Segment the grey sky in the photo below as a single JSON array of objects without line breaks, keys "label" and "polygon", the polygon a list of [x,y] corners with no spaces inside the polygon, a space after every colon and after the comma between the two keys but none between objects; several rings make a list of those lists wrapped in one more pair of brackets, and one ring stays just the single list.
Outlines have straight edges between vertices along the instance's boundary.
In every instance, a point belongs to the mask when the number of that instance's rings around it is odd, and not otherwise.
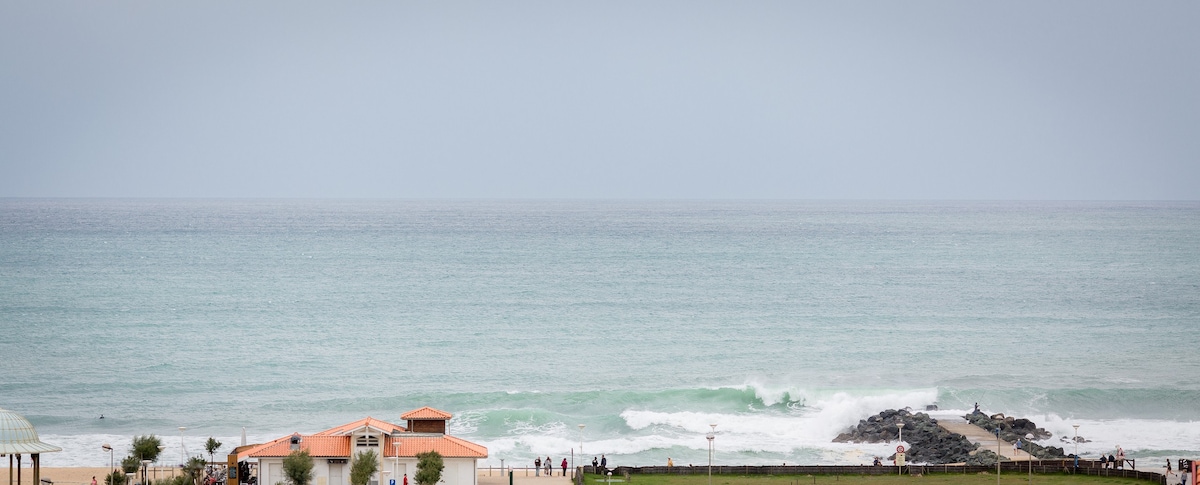
[{"label": "grey sky", "polygon": [[0,3],[0,196],[206,197],[755,198],[948,199],[1200,199],[1200,1],[568,2],[97,2],[9,1]]}]

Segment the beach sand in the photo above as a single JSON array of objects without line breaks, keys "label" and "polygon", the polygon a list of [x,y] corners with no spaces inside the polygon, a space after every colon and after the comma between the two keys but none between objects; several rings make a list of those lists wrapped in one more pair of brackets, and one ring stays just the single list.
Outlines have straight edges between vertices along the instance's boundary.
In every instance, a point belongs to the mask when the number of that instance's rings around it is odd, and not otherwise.
[{"label": "beach sand", "polygon": [[[42,480],[50,480],[55,485],[90,485],[93,476],[95,477],[99,485],[103,485],[105,475],[108,471],[108,467],[42,467],[40,471]],[[150,479],[170,477],[180,472],[174,467],[151,467],[149,473]],[[33,485],[33,469],[24,465],[21,470],[21,485]],[[1,479],[7,483],[9,468],[6,466],[0,469]],[[13,471],[14,483],[16,479],[16,471],[14,467]]]}]

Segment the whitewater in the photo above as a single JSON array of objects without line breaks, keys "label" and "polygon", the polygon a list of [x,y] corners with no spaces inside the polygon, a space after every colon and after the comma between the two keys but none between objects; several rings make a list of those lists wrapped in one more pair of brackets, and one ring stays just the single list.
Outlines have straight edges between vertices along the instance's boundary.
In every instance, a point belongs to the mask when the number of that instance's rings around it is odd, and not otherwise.
[{"label": "whitewater", "polygon": [[65,448],[42,459],[45,466],[107,465],[103,442],[124,451],[133,435],[154,434],[164,437],[166,464],[199,452],[210,435],[232,449],[245,431],[250,442],[315,431],[368,416],[398,421],[401,413],[427,404],[454,413],[450,432],[490,448],[484,466],[529,462],[536,456],[606,455],[611,465],[705,464],[710,424],[717,424],[714,462],[725,464],[858,464],[889,453],[895,444],[834,444],[834,436],[880,410],[907,408],[954,420],[978,403],[985,412],[1028,417],[1055,434],[1047,443],[1075,451],[1067,441],[1078,424],[1083,456],[1123,448],[1135,459],[1200,456],[1200,203],[1188,202],[477,201],[3,199],[0,210],[0,406],[23,414],[37,426],[43,440]]}]

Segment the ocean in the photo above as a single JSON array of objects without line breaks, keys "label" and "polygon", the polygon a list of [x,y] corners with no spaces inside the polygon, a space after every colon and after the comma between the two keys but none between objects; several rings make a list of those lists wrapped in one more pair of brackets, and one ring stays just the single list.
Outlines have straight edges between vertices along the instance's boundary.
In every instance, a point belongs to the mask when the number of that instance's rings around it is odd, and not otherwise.
[{"label": "ocean", "polygon": [[210,435],[223,442],[222,453],[239,444],[243,427],[251,443],[320,430],[367,416],[398,422],[400,413],[427,405],[453,413],[450,432],[490,448],[484,465],[531,464],[534,456],[606,455],[611,465],[707,464],[709,424],[716,424],[713,461],[719,464],[859,464],[889,453],[895,444],[835,444],[830,441],[849,426],[884,409],[939,407],[933,416],[952,419],[978,404],[985,412],[1028,417],[1055,434],[1048,444],[1063,446],[1078,424],[1083,456],[1123,447],[1132,458],[1200,457],[1200,202],[615,201],[0,199],[0,407],[19,412],[36,425],[42,439],[65,450],[43,456],[43,466],[107,466],[101,443],[113,443],[120,459],[133,435],[158,434],[166,446],[164,465],[201,452]]}]

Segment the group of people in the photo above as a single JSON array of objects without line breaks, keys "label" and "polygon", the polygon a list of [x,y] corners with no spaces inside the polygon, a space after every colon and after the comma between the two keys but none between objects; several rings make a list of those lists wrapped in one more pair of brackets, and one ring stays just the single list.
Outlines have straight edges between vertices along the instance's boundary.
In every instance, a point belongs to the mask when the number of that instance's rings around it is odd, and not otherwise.
[{"label": "group of people", "polygon": [[1102,452],[1099,461],[1101,468],[1123,469],[1125,461],[1125,454],[1122,448],[1118,446],[1116,451],[1116,455],[1110,454],[1106,457]]},{"label": "group of people", "polygon": [[599,462],[595,456],[594,456],[592,461],[592,465],[594,472],[599,474],[603,474],[607,468],[607,461],[605,455],[601,454]]},{"label": "group of people", "polygon": [[[535,470],[535,476],[539,476],[544,468],[546,476],[553,476],[553,463],[551,458],[548,455],[544,460],[539,457],[534,460]],[[563,476],[565,477],[567,473],[568,463],[567,458],[562,458],[561,465]]]}]

